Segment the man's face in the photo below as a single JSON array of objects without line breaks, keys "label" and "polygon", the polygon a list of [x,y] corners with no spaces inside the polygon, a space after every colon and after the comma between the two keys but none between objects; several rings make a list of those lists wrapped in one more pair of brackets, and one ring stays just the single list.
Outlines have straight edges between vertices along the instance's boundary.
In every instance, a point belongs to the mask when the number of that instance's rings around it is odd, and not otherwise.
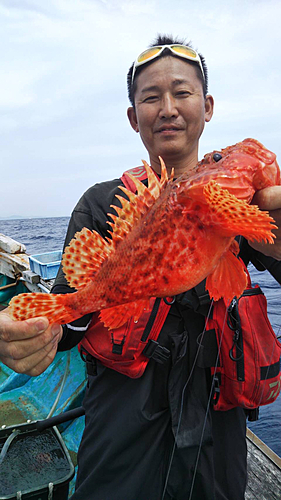
[{"label": "man's face", "polygon": [[213,100],[211,96],[204,97],[202,85],[194,66],[178,58],[168,56],[159,59],[142,70],[136,81],[135,110],[129,107],[128,114],[131,125],[141,136],[143,142],[150,155],[151,164],[158,163],[158,156],[162,157],[165,162],[197,162],[198,156],[198,142],[204,128],[205,121],[210,121],[213,110]]}]

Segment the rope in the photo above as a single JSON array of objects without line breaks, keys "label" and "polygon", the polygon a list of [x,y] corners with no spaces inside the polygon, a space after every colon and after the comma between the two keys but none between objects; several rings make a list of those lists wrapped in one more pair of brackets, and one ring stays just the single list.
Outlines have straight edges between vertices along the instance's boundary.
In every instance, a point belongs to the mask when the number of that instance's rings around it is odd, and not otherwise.
[{"label": "rope", "polygon": [[70,363],[71,351],[68,351],[66,364],[64,373],[61,385],[59,391],[51,409],[47,417],[48,418],[50,418],[54,413],[57,407],[58,402],[60,398],[65,385],[66,380],[68,373]]},{"label": "rope", "polygon": [[10,288],[17,286],[17,285],[19,281],[19,277],[18,279],[17,277],[16,282],[2,286],[0,287],[0,291]]},{"label": "rope", "polygon": [[20,430],[19,429],[15,430],[15,428],[5,441],[0,454],[0,465],[1,465],[7,453],[8,449],[15,438],[20,432]]}]

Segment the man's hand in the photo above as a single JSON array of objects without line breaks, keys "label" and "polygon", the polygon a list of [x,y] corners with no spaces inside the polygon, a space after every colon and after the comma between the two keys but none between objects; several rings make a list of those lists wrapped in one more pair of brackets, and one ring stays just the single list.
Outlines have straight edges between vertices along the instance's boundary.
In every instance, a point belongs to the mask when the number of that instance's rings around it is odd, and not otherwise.
[{"label": "man's hand", "polygon": [[4,364],[18,373],[22,373],[32,376],[36,376],[44,372],[54,359],[57,349],[57,345],[62,336],[62,327],[57,324],[49,325],[48,320],[44,317],[38,317],[23,321],[13,321],[5,311],[0,312],[0,361]]},{"label": "man's hand", "polygon": [[273,230],[273,232],[276,236],[273,244],[265,243],[249,242],[249,245],[256,250],[257,250],[265,255],[272,257],[278,260],[281,260],[281,186],[275,186],[271,187],[265,188],[256,193],[253,199],[252,204],[258,205],[261,210],[267,210],[274,219],[278,228]]}]

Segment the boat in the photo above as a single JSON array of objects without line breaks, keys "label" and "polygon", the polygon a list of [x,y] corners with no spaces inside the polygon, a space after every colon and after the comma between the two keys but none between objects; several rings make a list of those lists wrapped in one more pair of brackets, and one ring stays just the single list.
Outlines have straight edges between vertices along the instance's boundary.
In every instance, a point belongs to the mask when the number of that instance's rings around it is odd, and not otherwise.
[{"label": "boat", "polygon": [[248,471],[248,476],[247,487],[245,496],[245,500],[280,500],[281,496],[281,458],[276,454],[257,436],[249,429],[247,429],[247,439],[248,457],[247,461]]},{"label": "boat", "polygon": [[[23,436],[31,430],[36,428],[34,422],[47,421],[58,430],[57,438],[62,452],[67,454],[67,458],[70,462],[70,471],[62,478],[62,482],[69,482],[67,496],[60,489],[59,480],[53,486],[54,492],[57,492],[58,500],[66,499],[74,492],[77,464],[77,452],[84,427],[83,411],[81,407],[86,385],[86,378],[85,363],[81,360],[77,347],[67,352],[57,353],[55,359],[45,372],[35,378],[30,376],[16,373],[0,362],[0,452],[9,433],[19,428]],[[60,263],[58,259],[58,251],[34,256],[28,256],[23,245],[4,235],[0,234],[0,309],[5,309],[14,295],[25,292],[50,292]],[[0,474],[0,498],[21,498],[20,494],[13,496],[5,492],[1,492],[1,472]],[[58,423],[51,421],[61,414],[64,421]],[[52,481],[50,477],[45,486],[37,489],[44,491]],[[32,496],[35,490],[32,486]]]},{"label": "boat", "polygon": [[[35,487],[38,491],[38,500],[43,491],[48,499],[66,500],[73,494],[77,468],[77,452],[84,427],[84,420],[82,404],[86,385],[85,367],[76,347],[69,351],[57,354],[53,362],[44,373],[35,378],[25,375],[15,373],[0,362],[0,498],[0,499],[29,498],[35,498]],[[39,255],[27,256],[25,246],[0,233],[0,309],[7,307],[12,297],[23,292],[50,292],[60,263],[61,254],[54,252]],[[5,462],[1,458],[1,454],[8,456],[8,449],[12,452],[12,448],[19,440],[36,439],[44,432],[56,443],[56,448],[67,464],[62,478],[54,478],[54,470],[50,469],[51,455],[39,443],[36,456],[36,468],[40,470],[40,476],[44,484],[34,486],[34,476],[31,489],[1,492],[1,468]],[[247,432],[248,456],[248,482],[245,500],[276,500],[281,498],[281,459],[260,440],[249,428]],[[46,466],[46,471],[42,473],[41,467]]]}]

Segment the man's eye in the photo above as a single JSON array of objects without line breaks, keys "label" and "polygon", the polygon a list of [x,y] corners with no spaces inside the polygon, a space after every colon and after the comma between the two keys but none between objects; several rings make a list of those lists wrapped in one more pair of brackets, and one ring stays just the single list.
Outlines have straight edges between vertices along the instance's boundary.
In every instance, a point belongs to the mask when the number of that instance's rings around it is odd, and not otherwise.
[{"label": "man's eye", "polygon": [[190,95],[190,92],[186,90],[183,90],[176,92],[176,95],[179,96],[184,96],[182,97]]},{"label": "man's eye", "polygon": [[156,95],[152,95],[147,97],[144,99],[144,102],[152,102],[157,100],[158,98],[158,96]]}]

